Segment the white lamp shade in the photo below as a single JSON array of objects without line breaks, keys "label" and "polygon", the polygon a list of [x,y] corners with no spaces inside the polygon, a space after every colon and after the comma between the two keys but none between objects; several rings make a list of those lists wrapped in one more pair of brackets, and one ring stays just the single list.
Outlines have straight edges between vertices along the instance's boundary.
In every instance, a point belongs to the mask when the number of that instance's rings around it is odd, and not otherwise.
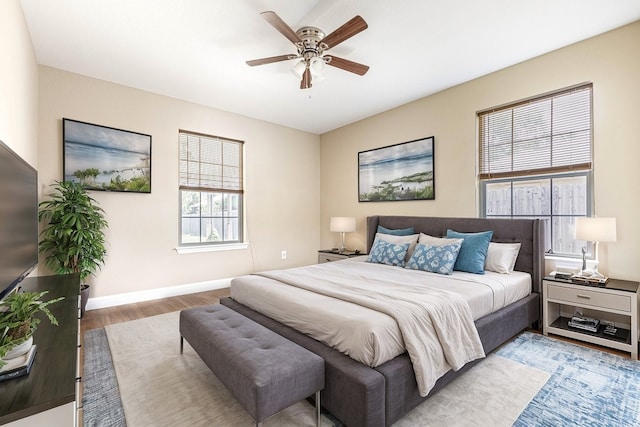
[{"label": "white lamp shade", "polygon": [[324,78],[323,73],[325,66],[325,61],[320,58],[316,57],[311,59],[309,67],[311,73],[314,80],[319,81]]},{"label": "white lamp shade", "polygon": [[335,232],[352,232],[356,230],[356,219],[353,217],[332,217],[330,221],[330,231]]},{"label": "white lamp shade", "polygon": [[580,217],[576,219],[576,224],[575,237],[579,240],[595,242],[616,242],[616,218],[584,217]]},{"label": "white lamp shade", "polygon": [[297,61],[295,64],[294,63],[290,69],[294,76],[295,75],[298,79],[302,78],[303,75],[306,68],[306,64],[305,64],[304,60],[299,60],[301,61]]}]

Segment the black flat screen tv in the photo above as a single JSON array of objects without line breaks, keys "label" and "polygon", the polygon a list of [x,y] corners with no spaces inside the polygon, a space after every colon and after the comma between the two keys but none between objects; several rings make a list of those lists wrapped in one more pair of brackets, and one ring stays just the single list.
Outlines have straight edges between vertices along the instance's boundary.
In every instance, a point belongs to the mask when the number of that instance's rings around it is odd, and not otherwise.
[{"label": "black flat screen tv", "polygon": [[13,290],[35,267],[38,262],[38,189],[37,171],[0,140],[0,300]]}]

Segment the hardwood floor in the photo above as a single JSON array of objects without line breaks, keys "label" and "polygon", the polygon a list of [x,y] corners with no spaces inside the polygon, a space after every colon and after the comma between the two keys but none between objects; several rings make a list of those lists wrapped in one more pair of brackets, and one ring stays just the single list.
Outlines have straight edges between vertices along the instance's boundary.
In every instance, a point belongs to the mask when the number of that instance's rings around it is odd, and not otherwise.
[{"label": "hardwood floor", "polygon": [[185,309],[195,307],[218,303],[220,298],[229,296],[229,288],[185,295],[118,306],[101,309],[86,311],[81,320],[81,324],[82,336],[87,331],[92,329],[105,327],[107,325],[124,322]]}]

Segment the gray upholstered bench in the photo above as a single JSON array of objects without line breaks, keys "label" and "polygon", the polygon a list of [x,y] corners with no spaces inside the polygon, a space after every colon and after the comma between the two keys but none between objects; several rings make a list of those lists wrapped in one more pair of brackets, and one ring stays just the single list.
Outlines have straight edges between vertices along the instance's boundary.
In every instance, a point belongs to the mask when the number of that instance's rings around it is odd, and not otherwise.
[{"label": "gray upholstered bench", "polygon": [[295,403],[315,394],[316,410],[316,424],[320,426],[320,392],[324,387],[324,360],[319,356],[290,341],[274,332],[224,306],[218,304],[181,311],[179,329],[181,335],[180,350],[182,355],[185,338],[216,376],[251,415],[259,426],[267,418]]}]

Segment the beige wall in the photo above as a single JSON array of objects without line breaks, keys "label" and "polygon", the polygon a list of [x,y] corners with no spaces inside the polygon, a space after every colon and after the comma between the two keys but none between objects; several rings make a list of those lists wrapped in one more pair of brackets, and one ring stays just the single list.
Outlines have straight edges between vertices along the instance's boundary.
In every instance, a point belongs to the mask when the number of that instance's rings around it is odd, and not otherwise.
[{"label": "beige wall", "polygon": [[[338,237],[328,231],[329,217],[334,216],[354,216],[358,218],[357,232],[348,234],[347,247],[365,249],[365,219],[367,215],[382,214],[445,216],[478,216],[476,170],[476,111],[584,82],[593,81],[595,214],[617,217],[618,242],[600,246],[601,270],[616,278],[640,280],[640,220],[640,197],[636,188],[640,180],[640,103],[640,21],[622,28],[483,77],[328,133],[321,136],[321,241],[323,247],[335,246]],[[436,201],[357,203],[357,152],[364,150],[434,135],[435,142]]]},{"label": "beige wall", "polygon": [[[46,67],[38,68],[18,0],[0,1],[0,138],[40,171],[41,188],[62,177],[61,118],[66,117],[153,135],[152,195],[92,192],[106,211],[110,226],[107,264],[94,280],[92,296],[106,296],[224,278],[261,269],[295,266],[314,262],[317,248],[335,246],[338,236],[328,231],[329,217],[347,215],[358,217],[358,232],[347,235],[347,246],[364,249],[365,216],[373,214],[476,216],[476,111],[586,81],[594,83],[595,198],[596,214],[618,218],[618,242],[600,247],[605,272],[620,278],[640,280],[640,249],[635,241],[640,234],[640,201],[634,186],[640,181],[640,169],[635,165],[640,155],[640,81],[640,57],[636,52],[640,41],[640,22],[478,79],[317,137],[287,128]],[[246,141],[246,229],[250,247],[245,250],[184,255],[175,254],[178,230],[177,149],[177,132],[179,128],[229,137]],[[436,137],[436,201],[380,203],[357,203],[357,152],[432,135]],[[279,259],[283,248],[289,253],[286,261]]]},{"label": "beige wall", "polygon": [[0,139],[33,166],[37,168],[37,118],[38,70],[30,38],[19,2],[15,0],[2,0],[0,4]]},{"label": "beige wall", "polygon": [[[315,262],[319,241],[320,183],[319,136],[225,112],[47,67],[40,66],[39,120],[39,169],[42,186],[62,178],[62,118],[68,118],[152,135],[152,194],[91,192],[105,210],[110,226],[107,233],[108,253],[105,267],[93,278],[92,297],[118,294],[227,278],[257,270],[290,267]],[[250,244],[249,249],[178,255],[174,250],[178,240],[178,129],[221,136],[245,141],[246,209],[246,233]],[[288,250],[288,259],[281,260],[281,250]]]}]

